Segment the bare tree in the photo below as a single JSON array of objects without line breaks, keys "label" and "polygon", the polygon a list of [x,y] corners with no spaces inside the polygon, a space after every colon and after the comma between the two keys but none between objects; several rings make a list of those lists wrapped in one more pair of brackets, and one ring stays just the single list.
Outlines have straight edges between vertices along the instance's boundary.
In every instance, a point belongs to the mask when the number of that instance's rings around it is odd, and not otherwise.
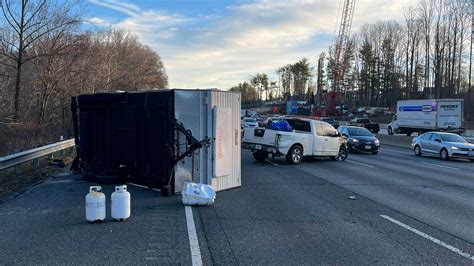
[{"label": "bare tree", "polygon": [[9,0],[1,0],[0,6],[4,20],[11,34],[5,36],[1,39],[2,47],[0,53],[4,56],[10,59],[3,63],[5,65],[14,69],[15,73],[14,100],[14,120],[18,122],[20,109],[19,104],[21,91],[22,77],[23,79],[22,71],[23,65],[29,61],[41,56],[48,55],[43,53],[35,53],[32,51],[40,39],[53,32],[60,35],[71,30],[79,25],[81,21],[76,8],[78,3],[75,1],[66,1],[36,0],[23,0],[19,1]]}]

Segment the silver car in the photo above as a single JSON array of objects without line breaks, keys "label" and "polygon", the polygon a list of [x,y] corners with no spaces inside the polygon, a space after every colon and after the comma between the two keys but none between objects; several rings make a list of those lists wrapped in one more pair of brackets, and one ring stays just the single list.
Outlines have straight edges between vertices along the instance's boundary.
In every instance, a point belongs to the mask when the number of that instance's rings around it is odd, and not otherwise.
[{"label": "silver car", "polygon": [[462,137],[456,134],[451,133],[439,132],[427,132],[413,139],[411,146],[416,156],[427,155],[438,155],[441,159],[445,160],[449,160],[451,158],[463,158],[468,159],[472,162],[474,162],[474,144],[472,144],[467,141]]},{"label": "silver car", "polygon": [[244,118],[242,121],[242,125],[241,123],[242,128],[254,128],[258,127],[258,124],[256,119],[254,118]]}]

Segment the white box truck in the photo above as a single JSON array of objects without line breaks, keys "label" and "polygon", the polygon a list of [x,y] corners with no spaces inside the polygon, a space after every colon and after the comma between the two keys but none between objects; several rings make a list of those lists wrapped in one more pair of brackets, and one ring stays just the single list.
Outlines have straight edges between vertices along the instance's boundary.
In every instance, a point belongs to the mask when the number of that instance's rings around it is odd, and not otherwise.
[{"label": "white box truck", "polygon": [[462,133],[463,113],[463,99],[424,99],[422,100],[401,100],[397,102],[397,107],[396,114],[387,129],[389,135],[398,134],[405,134],[409,136],[414,132],[422,133],[429,131],[445,131],[449,132]]}]

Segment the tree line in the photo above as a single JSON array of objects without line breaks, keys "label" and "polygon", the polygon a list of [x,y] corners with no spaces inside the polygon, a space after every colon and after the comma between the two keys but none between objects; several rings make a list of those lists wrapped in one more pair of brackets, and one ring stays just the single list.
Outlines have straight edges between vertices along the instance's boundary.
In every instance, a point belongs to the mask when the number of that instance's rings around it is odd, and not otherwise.
[{"label": "tree line", "polygon": [[305,99],[314,93],[315,86],[311,86],[311,79],[313,75],[313,69],[310,65],[310,61],[306,58],[304,58],[294,63],[285,65],[277,68],[274,72],[278,75],[278,80],[271,81],[267,73],[258,73],[252,76],[248,80],[230,88],[230,91],[237,91],[241,92],[242,98],[242,102],[249,103],[265,100],[284,99]]},{"label": "tree line", "polygon": [[[470,28],[472,21],[472,2],[468,0],[421,0],[415,5],[404,9],[404,22],[390,21],[381,21],[364,25],[359,31],[355,33],[346,50],[344,61],[345,73],[341,95],[344,102],[352,105],[363,106],[395,106],[397,100],[404,99],[431,98],[464,98],[469,103],[470,86],[472,58],[472,36]],[[333,50],[330,48],[327,62],[327,85],[330,87],[334,80],[332,73]]]},{"label": "tree line", "polygon": [[[353,33],[344,50],[340,67],[344,74],[341,81],[342,86],[338,89],[339,103],[351,107],[369,106],[394,107],[397,101],[403,99],[442,98],[464,98],[467,119],[474,119],[474,91],[472,91],[472,13],[474,3],[470,0],[421,0],[403,10],[403,21],[379,21],[363,25],[359,30]],[[271,97],[303,99],[316,105],[321,104],[324,92],[334,90],[335,66],[335,47],[329,47],[327,51],[319,54],[314,66],[305,58],[293,64],[278,67],[274,72],[278,78],[276,89],[263,85],[263,91],[272,92]],[[244,101],[255,101],[262,99],[262,86],[256,86],[251,82],[244,82],[231,89],[242,91]]]},{"label": "tree line", "polygon": [[73,1],[35,0],[0,0],[0,155],[16,150],[59,140],[59,136],[72,137],[72,128],[70,106],[70,97],[78,94],[99,92],[147,90],[154,88],[165,88],[168,84],[168,80],[163,62],[158,54],[138,41],[136,37],[120,29],[97,30],[84,27],[84,18],[81,12],[81,3]]}]

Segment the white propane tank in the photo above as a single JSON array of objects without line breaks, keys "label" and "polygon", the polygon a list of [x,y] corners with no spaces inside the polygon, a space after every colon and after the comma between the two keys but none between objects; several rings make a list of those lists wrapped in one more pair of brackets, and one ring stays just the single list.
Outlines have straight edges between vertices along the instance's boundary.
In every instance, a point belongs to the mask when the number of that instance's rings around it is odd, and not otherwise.
[{"label": "white propane tank", "polygon": [[102,221],[105,220],[106,214],[106,198],[104,192],[103,194],[101,186],[91,186],[88,193],[85,198],[86,204],[86,220],[90,222]]},{"label": "white propane tank", "polygon": [[121,221],[128,219],[130,216],[130,194],[127,190],[127,186],[125,185],[115,186],[115,192],[112,193],[111,198],[111,215],[113,219]]}]

